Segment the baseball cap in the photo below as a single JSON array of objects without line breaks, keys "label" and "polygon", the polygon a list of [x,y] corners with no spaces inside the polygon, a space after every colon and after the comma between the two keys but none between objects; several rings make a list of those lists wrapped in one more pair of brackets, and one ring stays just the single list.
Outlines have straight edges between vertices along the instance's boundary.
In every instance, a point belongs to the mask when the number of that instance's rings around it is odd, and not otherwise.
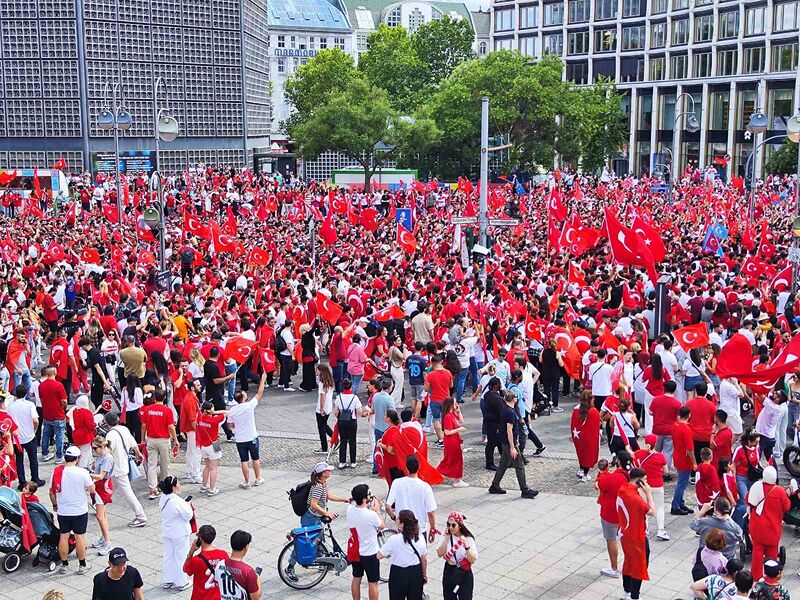
[{"label": "baseball cap", "polygon": [[774,578],[778,577],[782,570],[781,566],[778,561],[772,560],[767,560],[764,564],[764,573],[767,577]]},{"label": "baseball cap", "polygon": [[335,468],[326,462],[321,462],[316,464],[313,470],[314,474],[321,474],[327,471],[333,471]]},{"label": "baseball cap", "polygon": [[65,458],[79,458],[81,454],[79,448],[73,445],[68,447],[64,453]]},{"label": "baseball cap", "polygon": [[109,562],[113,565],[118,566],[128,562],[128,558],[125,550],[120,547],[116,547],[109,552]]},{"label": "baseball cap", "polygon": [[658,440],[658,439],[657,435],[653,434],[647,434],[644,438],[645,443],[650,446],[654,448]]}]

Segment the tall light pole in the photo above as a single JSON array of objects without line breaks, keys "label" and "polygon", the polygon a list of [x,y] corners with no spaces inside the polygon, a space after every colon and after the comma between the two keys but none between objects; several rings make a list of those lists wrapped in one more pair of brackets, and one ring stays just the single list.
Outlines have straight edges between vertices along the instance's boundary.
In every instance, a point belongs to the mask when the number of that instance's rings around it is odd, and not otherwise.
[{"label": "tall light pole", "polygon": [[[752,162],[751,170],[746,168],[744,176],[749,177],[750,181],[749,191],[748,214],[749,221],[752,222],[754,217],[755,201],[755,185],[757,165],[756,155],[759,147],[769,140],[766,140],[760,144],[757,144],[758,135],[765,132],[768,126],[768,117],[764,114],[760,108],[756,108],[751,115],[747,130],[752,134],[753,142],[753,149],[747,163]],[[770,140],[785,136],[773,136]]]},{"label": "tall light pole", "polygon": [[695,102],[693,97],[688,92],[684,92],[676,97],[675,110],[680,111],[680,100],[685,97],[690,101],[691,107],[690,111],[681,111],[676,113],[674,121],[673,137],[672,164],[670,171],[670,202],[672,199],[672,192],[674,188],[674,179],[680,175],[680,170],[679,165],[675,164],[680,160],[680,145],[682,128],[679,125],[681,118],[686,117],[685,130],[690,133],[696,133],[700,128],[700,124],[695,114]]},{"label": "tall light pole", "polygon": [[[119,132],[128,130],[132,125],[132,115],[121,105],[124,101],[122,94],[122,88],[120,83],[106,83],[104,93],[106,107],[98,115],[98,127],[105,131],[113,130],[114,134],[115,154],[115,169],[117,192],[117,215],[119,226],[122,227],[122,200],[120,166],[119,145]],[[111,104],[108,104],[110,95]],[[118,105],[118,98],[121,103]]]},{"label": "tall light pole", "polygon": [[[790,119],[787,125],[787,138],[798,144],[798,161],[795,186],[795,204],[794,208],[795,222],[792,227],[794,235],[793,244],[793,253],[797,254],[800,247],[800,230],[794,225],[800,225],[797,220],[800,220],[800,99],[798,99],[798,114]],[[800,262],[792,262],[793,266],[793,273],[791,290],[793,294],[797,293],[800,282]]]},{"label": "tall light pole", "polygon": [[[480,166],[479,209],[479,241],[481,246],[486,247],[487,243],[488,217],[488,154],[489,132],[489,97],[485,96],[481,98],[481,143]],[[485,285],[486,279],[486,264],[487,256],[484,256],[481,271],[481,279]]]}]

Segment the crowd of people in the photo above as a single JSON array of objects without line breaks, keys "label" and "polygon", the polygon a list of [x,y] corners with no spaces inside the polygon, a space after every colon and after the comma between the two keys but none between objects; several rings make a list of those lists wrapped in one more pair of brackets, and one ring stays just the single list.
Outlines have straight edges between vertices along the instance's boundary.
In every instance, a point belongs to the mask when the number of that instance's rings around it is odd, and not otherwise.
[{"label": "crowd of people", "polygon": [[[701,534],[693,590],[778,588],[781,522],[798,494],[777,484],[781,453],[792,444],[800,412],[800,352],[793,354],[800,307],[787,258],[795,181],[772,176],[750,191],[687,166],[669,198],[647,177],[593,177],[555,171],[541,181],[492,184],[488,194],[489,214],[518,218],[519,225],[489,228],[488,255],[469,254],[478,232],[450,218],[476,216],[477,189],[466,179],[451,187],[416,182],[396,190],[365,191],[200,164],[195,170],[165,178],[164,230],[150,231],[141,214],[157,201],[144,175],[128,175],[117,199],[115,181],[101,175],[71,177],[72,203],[55,202],[44,193],[16,201],[13,190],[3,196],[20,209],[0,218],[5,237],[0,240],[0,384],[6,392],[0,414],[3,442],[0,481],[33,498],[46,485],[61,533],[60,572],[69,572],[70,535],[74,536],[80,573],[87,572],[85,536],[91,504],[101,537],[89,548],[109,557],[109,568],[94,581],[101,598],[140,597],[141,579],[112,540],[105,506],[120,496],[131,509],[133,529],[147,526],[147,515],[130,482],[146,478],[149,500],[158,501],[162,523],[164,588],[187,589],[205,567],[257,599],[262,588],[257,573],[242,561],[251,537],[241,530],[231,537],[231,554],[211,549],[216,533],[208,524],[197,528],[194,506],[183,497],[174,458],[184,449],[184,482],[208,497],[217,495],[222,436],[237,448],[244,490],[264,485],[255,413],[268,388],[313,395],[320,455],[334,454],[337,469],[356,468],[359,420],[369,429],[369,461],[391,490],[382,510],[367,488],[356,486],[347,498],[329,492],[326,481],[334,467],[322,462],[314,468],[304,528],[333,517],[328,501],[349,503],[344,515],[360,542],[360,559],[353,559],[353,599],[360,599],[360,580],[366,573],[370,598],[377,598],[376,564],[390,559],[392,598],[420,598],[427,575],[427,539],[445,561],[444,598],[471,599],[477,547],[461,513],[449,514],[445,533],[438,539],[432,485],[470,486],[464,478],[464,412],[481,412],[484,468],[495,473],[488,492],[502,495],[505,472],[513,466],[521,498],[534,499],[539,493],[528,485],[527,462],[547,449],[533,428],[538,415],[563,412],[566,397],[576,397],[569,433],[578,458],[577,484],[593,482],[599,493],[600,514],[610,562],[603,575],[622,578],[625,597],[639,599],[649,560],[648,519],[656,516],[655,540],[668,540],[664,482],[675,479],[669,515],[695,517],[690,526]],[[402,533],[379,550],[371,542],[384,509]],[[753,555],[750,572],[732,557],[735,543],[747,543]],[[157,235],[165,236],[167,273],[157,272]],[[428,437],[444,456],[436,465],[428,463]],[[40,462],[56,463],[49,483],[40,478]]]}]

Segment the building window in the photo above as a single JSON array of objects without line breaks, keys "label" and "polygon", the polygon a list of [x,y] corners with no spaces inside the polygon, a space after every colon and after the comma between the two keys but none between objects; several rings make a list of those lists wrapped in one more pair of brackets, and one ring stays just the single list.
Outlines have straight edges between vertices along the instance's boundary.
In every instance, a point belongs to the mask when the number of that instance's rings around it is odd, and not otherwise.
[{"label": "building window", "polygon": [[283,35],[278,35],[277,38],[277,45],[276,43],[277,48],[285,48],[286,46],[285,36]]},{"label": "building window", "polygon": [[782,131],[786,129],[786,121],[794,115],[793,89],[779,89],[777,90],[770,90],[769,97],[769,116],[771,119],[771,129]]},{"label": "building window", "polygon": [[607,20],[617,18],[618,0],[595,0],[595,20]]},{"label": "building window", "polygon": [[398,6],[389,13],[387,17],[386,22],[388,26],[397,26],[401,25],[402,21],[402,14],[401,7]]},{"label": "building window", "polygon": [[626,27],[622,29],[622,50],[626,50],[643,49],[645,44],[645,25],[640,26]]},{"label": "building window", "polygon": [[[410,34],[414,34],[425,22],[425,18],[423,14],[419,8],[414,8],[408,16],[408,30]],[[513,10],[508,11],[502,11],[510,13],[512,23],[511,28],[513,28]]]},{"label": "building window", "polygon": [[765,66],[765,47],[761,46],[759,47],[750,47],[744,49],[744,57],[743,72],[748,74],[753,73],[759,73],[764,72]]},{"label": "building window", "polygon": [[667,12],[668,0],[651,0],[651,14],[659,14]]},{"label": "building window", "polygon": [[693,56],[693,77],[699,78],[711,76],[711,68],[712,56],[710,52],[696,52]]},{"label": "building window", "polygon": [[543,35],[543,52],[546,54],[555,54],[559,55],[563,53],[563,34],[557,34]]},{"label": "building window", "polygon": [[660,113],[660,129],[665,130],[673,129],[675,126],[675,114],[676,94],[662,94],[660,97],[660,104],[661,108]]},{"label": "building window", "polygon": [[479,47],[479,55],[483,56],[486,55],[487,46],[486,42],[480,42]]},{"label": "building window", "polygon": [[588,83],[588,64],[584,63],[567,63],[566,68],[566,79],[576,84],[584,84]]},{"label": "building window", "polygon": [[514,50],[514,41],[512,37],[507,39],[495,39],[495,43],[494,48],[495,51],[504,50]]},{"label": "building window", "polygon": [[359,54],[366,52],[368,50],[367,35],[364,33],[357,33],[357,50]]},{"label": "building window", "polygon": [[673,10],[678,10],[685,9],[689,8],[689,0],[672,0],[672,6]]},{"label": "building window", "polygon": [[319,46],[320,50],[323,50],[328,48],[327,38],[325,37],[320,37],[319,42]]},{"label": "building window", "polygon": [[670,56],[670,79],[683,79],[687,77],[687,65],[688,59],[687,55]]},{"label": "building window", "polygon": [[495,32],[506,31],[513,30],[514,26],[513,19],[513,9],[503,10],[495,11]]},{"label": "building window", "polygon": [[746,12],[746,21],[745,36],[764,34],[765,30],[765,12],[766,8],[762,6],[762,7],[749,8]]},{"label": "building window", "polygon": [[284,58],[278,58],[277,61],[277,72],[280,74],[284,74],[286,71],[286,59]]},{"label": "building window", "polygon": [[650,46],[652,49],[665,47],[666,43],[666,23],[655,23],[651,25],[651,33]]},{"label": "building window", "polygon": [[544,26],[562,25],[564,20],[564,5],[560,3],[558,4],[546,4],[544,7]]},{"label": "building window", "polygon": [[730,101],[730,94],[727,90],[723,92],[713,92],[710,99],[711,105],[709,128],[716,130],[727,130],[728,128]]},{"label": "building window", "polygon": [[774,13],[774,25],[773,32],[791,31],[798,28],[798,22],[800,19],[798,15],[800,3],[796,2],[786,2],[788,3],[775,4],[773,9]]},{"label": "building window", "polygon": [[655,57],[650,59],[650,79],[654,81],[659,81],[665,79],[665,61],[664,57]]},{"label": "building window", "polygon": [[718,39],[729,39],[738,37],[739,21],[739,10],[723,13],[719,14],[719,30]]},{"label": "building window", "polygon": [[599,53],[602,52],[612,52],[616,50],[617,42],[617,31],[615,27],[610,29],[595,29],[595,42],[594,51]]},{"label": "building window", "polygon": [[341,37],[334,37],[334,47],[344,51],[345,49],[345,38]]},{"label": "building window", "polygon": [[[643,81],[644,79],[645,59],[625,59],[621,64],[620,80],[627,83],[634,82]],[[635,71],[628,71],[629,65],[624,61],[628,60],[635,61],[633,64],[635,67]]]},{"label": "building window", "polygon": [[309,49],[314,50],[316,49],[316,39],[314,36],[310,36],[309,39]]},{"label": "building window", "polygon": [[641,130],[650,130],[652,126],[652,96],[641,96],[639,100],[639,108],[637,118],[637,128]]},{"label": "building window", "polygon": [[589,36],[588,32],[570,32],[568,35],[568,55],[579,55],[588,53],[589,49]]},{"label": "building window", "polygon": [[738,51],[734,49],[728,50],[717,50],[717,76],[729,76],[737,74],[737,67]]},{"label": "building window", "polygon": [[292,50],[297,48],[297,37],[295,36],[290,36],[290,41],[289,46]]},{"label": "building window", "polygon": [[519,52],[524,55],[532,57],[539,56],[536,48],[537,44],[538,38],[537,36],[531,36],[527,37],[519,37]]},{"label": "building window", "polygon": [[300,36],[299,39],[298,45],[298,49],[303,50],[307,49],[307,44],[305,36]]},{"label": "building window", "polygon": [[708,14],[706,15],[696,16],[694,22],[694,42],[704,42],[711,41],[713,37],[713,14]]},{"label": "building window", "polygon": [[521,29],[526,29],[538,27],[538,6],[530,6],[520,7],[519,12],[519,21]]},{"label": "building window", "polygon": [[569,23],[579,23],[588,21],[589,17],[589,7],[588,0],[569,0]]},{"label": "building window", "polygon": [[796,70],[798,66],[798,43],[790,43],[786,44],[780,44],[772,46],[772,71],[775,72]]},{"label": "building window", "polygon": [[623,0],[622,17],[635,17],[640,16],[641,8],[641,4],[640,0]]},{"label": "building window", "polygon": [[737,115],[737,128],[744,130],[749,123],[750,115],[754,112],[756,104],[757,94],[756,90],[745,90],[739,92],[738,96]]},{"label": "building window", "polygon": [[672,45],[685,45],[688,41],[688,32],[689,28],[688,23],[689,23],[688,19],[672,20]]}]

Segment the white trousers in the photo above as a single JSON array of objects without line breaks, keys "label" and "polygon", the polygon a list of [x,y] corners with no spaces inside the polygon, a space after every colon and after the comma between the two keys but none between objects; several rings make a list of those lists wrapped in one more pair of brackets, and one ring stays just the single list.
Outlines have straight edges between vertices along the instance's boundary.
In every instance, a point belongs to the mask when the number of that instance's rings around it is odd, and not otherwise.
[{"label": "white trousers", "polygon": [[404,384],[404,371],[402,367],[396,367],[392,366],[390,371],[394,384],[394,388],[391,395],[392,395],[395,405],[401,404]]},{"label": "white trousers", "polygon": [[79,448],[81,455],[77,466],[88,469],[93,461],[93,453],[91,444],[80,445]]},{"label": "white trousers", "polygon": [[124,475],[116,476],[112,476],[115,497],[123,497],[133,511],[136,518],[142,520],[148,520],[142,506],[133,491],[127,474]]},{"label": "white trousers", "polygon": [[189,535],[178,538],[171,538],[163,537],[163,583],[171,583],[178,587],[185,585],[189,580],[188,576],[183,572],[183,565],[189,550],[190,540]]},{"label": "white trousers", "polygon": [[202,473],[201,460],[201,453],[196,441],[196,431],[191,431],[186,433],[187,439],[187,443],[185,455],[186,467],[186,476],[190,478],[200,479]]},{"label": "white trousers", "polygon": [[653,487],[651,490],[656,510],[657,531],[663,531],[665,527],[664,491],[664,487],[658,487],[660,488]]}]

